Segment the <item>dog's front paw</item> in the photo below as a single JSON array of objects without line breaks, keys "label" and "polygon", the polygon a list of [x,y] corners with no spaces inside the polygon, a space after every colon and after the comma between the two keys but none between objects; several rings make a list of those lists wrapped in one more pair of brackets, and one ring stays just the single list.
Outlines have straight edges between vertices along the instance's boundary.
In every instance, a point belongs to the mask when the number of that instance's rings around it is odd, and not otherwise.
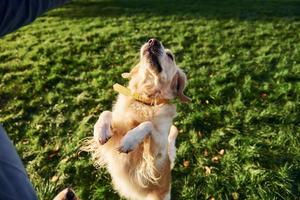
[{"label": "dog's front paw", "polygon": [[96,123],[94,127],[94,139],[102,145],[104,144],[111,138],[112,134],[110,126],[110,124],[106,123]]},{"label": "dog's front paw", "polygon": [[131,136],[133,135],[126,133],[128,134],[124,136],[121,141],[120,145],[117,150],[121,153],[128,153],[132,151],[137,147],[138,143],[134,137]]},{"label": "dog's front paw", "polygon": [[119,153],[126,153],[126,154],[130,153],[133,149],[129,148],[125,146],[122,146],[122,145],[118,147],[117,150]]}]

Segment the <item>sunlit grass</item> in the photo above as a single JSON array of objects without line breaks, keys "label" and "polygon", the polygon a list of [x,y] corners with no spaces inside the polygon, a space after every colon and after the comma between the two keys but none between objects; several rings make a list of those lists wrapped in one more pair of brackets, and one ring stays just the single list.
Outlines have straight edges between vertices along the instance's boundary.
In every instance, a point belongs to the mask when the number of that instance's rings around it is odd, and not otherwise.
[{"label": "sunlit grass", "polygon": [[92,135],[92,128],[98,116],[103,110],[110,109],[116,96],[112,89],[114,82],[127,83],[120,78],[121,73],[127,71],[137,63],[139,47],[149,38],[155,37],[161,40],[165,46],[173,50],[177,63],[188,74],[189,84],[186,92],[194,101],[188,105],[178,105],[178,116],[174,122],[181,131],[177,142],[178,155],[173,173],[172,199],[280,199],[297,199],[300,195],[300,25],[300,4],[296,1],[127,1],[85,1],[81,0],[54,11],[42,17],[32,24],[0,40],[0,120],[15,144],[25,164],[32,182],[36,188],[41,199],[51,199],[59,190],[71,185],[82,199],[120,199],[112,188],[109,175],[103,170],[99,172],[93,167],[88,155],[78,152],[82,139]]}]

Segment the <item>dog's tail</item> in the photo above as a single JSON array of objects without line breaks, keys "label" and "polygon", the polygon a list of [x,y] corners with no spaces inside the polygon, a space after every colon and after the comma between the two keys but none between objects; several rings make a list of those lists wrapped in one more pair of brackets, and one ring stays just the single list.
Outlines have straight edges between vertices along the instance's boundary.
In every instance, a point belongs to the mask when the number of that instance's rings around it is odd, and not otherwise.
[{"label": "dog's tail", "polygon": [[100,144],[99,143],[95,141],[93,137],[88,137],[83,140],[80,149],[80,151],[85,152],[87,152],[91,154],[92,158],[93,164],[97,170],[98,169],[104,167],[105,163],[101,155],[101,149],[102,149]]}]

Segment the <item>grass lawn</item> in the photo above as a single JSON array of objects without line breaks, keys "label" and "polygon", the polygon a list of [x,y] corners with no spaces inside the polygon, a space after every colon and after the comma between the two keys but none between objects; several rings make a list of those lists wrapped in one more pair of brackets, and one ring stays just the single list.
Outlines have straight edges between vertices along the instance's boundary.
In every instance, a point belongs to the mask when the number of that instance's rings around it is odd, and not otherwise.
[{"label": "grass lawn", "polygon": [[300,199],[300,0],[243,0],[239,1],[225,0],[221,1],[215,0],[200,1],[182,0],[177,1],[165,0],[76,0],[70,4],[47,13],[30,25],[0,39],[0,121],[14,142],[40,198],[44,200],[50,199],[63,188],[71,185],[83,200],[108,200],[121,199],[112,188],[109,174],[104,170],[96,170],[92,164],[89,155],[78,151],[83,138],[92,135],[93,126],[102,110],[110,109],[116,96],[112,89],[114,83],[127,83],[119,76],[136,64],[138,60],[140,46],[151,37],[156,37],[175,53],[177,64],[182,67],[188,76],[189,82],[187,93],[194,101],[187,105],[178,104],[178,117],[174,120],[180,131],[175,169],[172,174],[172,199],[200,200],[205,199]]}]

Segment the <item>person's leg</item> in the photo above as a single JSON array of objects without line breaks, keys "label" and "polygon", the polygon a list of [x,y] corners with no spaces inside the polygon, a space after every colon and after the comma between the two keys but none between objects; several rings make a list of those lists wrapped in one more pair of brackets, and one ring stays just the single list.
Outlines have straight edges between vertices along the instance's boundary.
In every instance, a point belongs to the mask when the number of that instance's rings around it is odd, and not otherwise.
[{"label": "person's leg", "polygon": [[53,8],[58,7],[71,0],[0,0],[0,37],[5,35],[16,30],[21,27],[33,21],[39,16],[43,14],[47,11]]},{"label": "person's leg", "polygon": [[36,193],[31,184],[26,173],[23,165],[11,141],[8,137],[6,133],[1,124],[0,125],[0,200],[36,200],[37,198]]}]

